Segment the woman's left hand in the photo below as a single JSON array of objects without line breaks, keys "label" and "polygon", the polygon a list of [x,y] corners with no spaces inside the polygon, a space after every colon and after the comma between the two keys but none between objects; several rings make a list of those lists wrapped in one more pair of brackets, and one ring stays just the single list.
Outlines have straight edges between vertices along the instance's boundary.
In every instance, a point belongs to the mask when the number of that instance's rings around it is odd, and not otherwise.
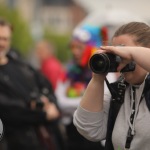
[{"label": "woman's left hand", "polygon": [[110,53],[112,53],[121,57],[121,61],[117,69],[119,71],[132,61],[133,61],[133,59],[131,53],[132,49],[135,49],[135,47],[130,47],[124,46],[126,47],[120,46],[102,46],[99,48],[105,52]]}]

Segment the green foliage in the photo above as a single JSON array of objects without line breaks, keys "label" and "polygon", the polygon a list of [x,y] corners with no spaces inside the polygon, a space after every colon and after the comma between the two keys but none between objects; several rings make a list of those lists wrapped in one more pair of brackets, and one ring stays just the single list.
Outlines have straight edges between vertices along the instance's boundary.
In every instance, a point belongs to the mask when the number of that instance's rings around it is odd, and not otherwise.
[{"label": "green foliage", "polygon": [[7,8],[6,6],[0,5],[0,17],[1,17],[5,19],[10,22],[13,26],[14,29],[12,37],[12,47],[18,50],[22,55],[26,55],[29,51],[33,43],[33,40],[28,25],[18,11],[14,9]]},{"label": "green foliage", "polygon": [[69,34],[67,35],[59,35],[55,33],[48,29],[45,29],[43,37],[44,39],[49,41],[53,44],[54,44],[56,51],[56,55],[59,60],[63,62],[66,62],[69,58],[71,54],[69,46],[70,35]]}]

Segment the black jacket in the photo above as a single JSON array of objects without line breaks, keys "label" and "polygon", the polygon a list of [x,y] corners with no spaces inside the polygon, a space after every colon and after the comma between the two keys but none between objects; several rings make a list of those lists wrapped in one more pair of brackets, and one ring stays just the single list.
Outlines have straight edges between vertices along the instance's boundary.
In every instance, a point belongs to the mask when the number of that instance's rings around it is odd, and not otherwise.
[{"label": "black jacket", "polygon": [[[57,106],[56,98],[53,92],[51,84],[37,71],[30,66],[26,64],[19,60],[9,59],[9,63],[14,67],[7,70],[7,71],[3,70],[3,67],[0,67],[0,117],[2,120],[5,129],[4,136],[11,150],[15,149],[16,150],[20,149],[23,150],[39,150],[44,149],[42,145],[37,131],[39,126],[44,125],[52,134],[55,142],[58,144],[58,138],[62,140],[58,127],[58,120],[53,121],[49,122],[47,121],[45,112],[38,108],[36,110],[32,110],[30,107],[31,100],[35,100],[40,105],[40,95],[44,95],[48,97],[50,101],[54,102]],[[16,80],[10,80],[13,76],[17,77]]]},{"label": "black jacket", "polygon": [[[111,84],[112,89],[113,89],[112,93],[113,97],[110,103],[110,106],[108,119],[107,128],[106,139],[105,150],[114,150],[112,142],[112,134],[115,122],[119,111],[121,106],[123,103],[123,101],[117,101],[119,100],[115,99],[116,97],[116,93],[118,93],[118,85],[120,82],[118,81],[116,82]],[[150,75],[148,75],[145,81],[144,94],[147,106],[150,111]],[[127,86],[129,85],[127,84],[126,84]]]}]

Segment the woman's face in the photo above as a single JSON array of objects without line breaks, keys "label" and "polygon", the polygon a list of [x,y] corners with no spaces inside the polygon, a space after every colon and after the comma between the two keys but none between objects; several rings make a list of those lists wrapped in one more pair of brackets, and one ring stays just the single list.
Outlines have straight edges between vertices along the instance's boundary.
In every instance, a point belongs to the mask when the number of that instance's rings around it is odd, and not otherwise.
[{"label": "woman's face", "polygon": [[[138,65],[136,65],[136,67],[134,71],[123,73],[124,76],[126,81],[131,84],[141,84],[143,82],[146,75],[147,71],[142,68]],[[138,45],[134,42],[135,40],[135,38],[133,36],[129,35],[125,34],[127,35],[121,35],[117,37],[114,37],[112,41],[112,45],[116,46],[121,45],[128,46],[140,46],[140,44]]]}]

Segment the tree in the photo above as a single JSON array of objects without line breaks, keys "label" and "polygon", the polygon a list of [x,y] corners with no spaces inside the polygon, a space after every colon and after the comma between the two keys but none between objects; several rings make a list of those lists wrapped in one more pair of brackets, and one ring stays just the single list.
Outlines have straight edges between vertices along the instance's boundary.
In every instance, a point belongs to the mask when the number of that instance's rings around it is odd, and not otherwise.
[{"label": "tree", "polygon": [[57,58],[63,62],[65,62],[69,59],[71,54],[69,46],[70,35],[68,34],[64,35],[60,35],[56,34],[49,29],[45,29],[44,33],[43,38],[49,41],[53,44],[54,44],[56,50],[56,54]]}]

